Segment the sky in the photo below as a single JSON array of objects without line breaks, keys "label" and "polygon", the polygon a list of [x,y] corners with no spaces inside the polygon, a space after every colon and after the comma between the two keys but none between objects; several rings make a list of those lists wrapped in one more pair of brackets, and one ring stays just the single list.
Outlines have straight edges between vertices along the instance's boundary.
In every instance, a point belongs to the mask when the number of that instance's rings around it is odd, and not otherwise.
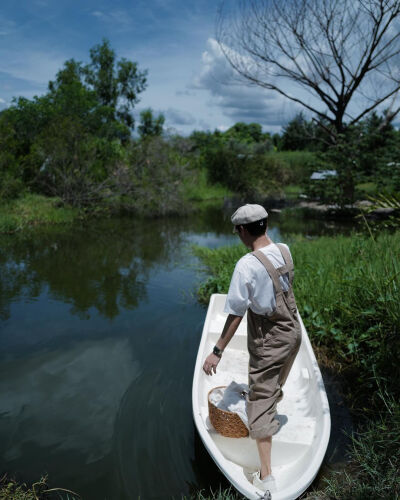
[{"label": "sky", "polygon": [[9,106],[13,97],[22,96],[29,98],[46,93],[48,81],[53,79],[65,61],[72,58],[85,63],[89,61],[89,49],[106,37],[119,58],[123,57],[136,62],[140,70],[148,69],[148,85],[136,107],[136,116],[141,110],[151,107],[156,114],[163,113],[166,119],[164,128],[186,135],[195,130],[226,130],[238,121],[261,123],[265,132],[277,133],[299,110],[290,102],[269,91],[239,83],[215,40],[215,23],[218,5],[218,0],[91,0],[1,0],[0,9],[0,110]]}]

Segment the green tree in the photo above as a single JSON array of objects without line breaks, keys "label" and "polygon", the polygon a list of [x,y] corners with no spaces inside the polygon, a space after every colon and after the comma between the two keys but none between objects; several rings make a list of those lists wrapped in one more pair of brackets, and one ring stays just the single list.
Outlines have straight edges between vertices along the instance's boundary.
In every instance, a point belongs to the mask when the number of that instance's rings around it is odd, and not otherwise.
[{"label": "green tree", "polygon": [[15,196],[23,185],[34,191],[56,194],[69,203],[80,205],[91,202],[103,195],[105,189],[99,190],[97,184],[105,185],[106,180],[122,157],[121,143],[129,141],[134,123],[132,109],[138,101],[138,95],[146,88],[146,71],[139,71],[136,63],[122,59],[118,61],[107,40],[103,40],[102,44],[95,46],[90,52],[90,63],[85,65],[73,59],[67,60],[53,80],[49,82],[47,94],[30,100],[22,97],[13,99],[12,105],[0,115],[0,178],[3,197]]},{"label": "green tree", "polygon": [[95,46],[90,50],[90,54],[91,62],[82,68],[82,72],[85,78],[86,83],[95,91],[100,103],[112,109],[114,113],[113,119],[118,119],[130,128],[134,128],[134,118],[132,112],[135,105],[139,102],[138,95],[147,87],[147,71],[139,71],[136,63],[123,58],[117,61],[114,49],[112,49],[108,40],[103,39],[102,43]]},{"label": "green tree", "polygon": [[237,140],[250,143],[259,142],[264,141],[264,136],[261,125],[257,123],[253,123],[247,124],[243,122],[237,122],[223,134],[228,138],[233,138]]},{"label": "green tree", "polygon": [[315,128],[312,122],[307,121],[303,113],[299,112],[283,129],[281,148],[283,150],[306,150],[312,149],[312,143],[315,138]]},{"label": "green tree", "polygon": [[156,118],[153,114],[153,112],[150,108],[143,110],[140,114],[140,124],[138,127],[138,132],[142,138],[148,137],[152,137],[161,136],[163,132],[163,127],[165,120],[164,114],[160,113]]}]

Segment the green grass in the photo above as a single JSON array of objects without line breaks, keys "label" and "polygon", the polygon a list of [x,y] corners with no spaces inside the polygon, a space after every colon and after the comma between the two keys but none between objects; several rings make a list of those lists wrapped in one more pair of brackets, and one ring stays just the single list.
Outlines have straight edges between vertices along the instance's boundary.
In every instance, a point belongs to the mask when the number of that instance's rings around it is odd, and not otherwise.
[{"label": "green grass", "polygon": [[283,190],[287,198],[293,199],[297,199],[301,193],[302,194],[304,190],[301,186],[293,184],[291,184],[289,185],[284,186]]},{"label": "green grass", "polygon": [[359,196],[357,197],[363,196],[374,195],[378,193],[379,191],[377,184],[373,182],[366,182],[358,184],[355,187],[357,192]]},{"label": "green grass", "polygon": [[194,169],[184,182],[184,197],[187,202],[210,202],[214,201],[221,202],[226,197],[232,196],[232,192],[227,188],[219,184],[210,184],[207,179],[207,173],[205,168],[195,171]]},{"label": "green grass", "polygon": [[310,499],[326,500],[330,499],[351,500],[363,500],[368,498],[387,499],[400,499],[400,484],[398,475],[400,468],[400,403],[393,398],[380,392],[381,404],[386,411],[370,420],[353,436],[350,450],[351,464],[349,471],[334,472],[324,480],[326,486],[322,491],[318,491],[305,498]]},{"label": "green grass", "polygon": [[24,483],[20,484],[15,480],[4,475],[0,480],[0,500],[79,500],[81,497],[77,494],[69,490],[61,488],[48,488],[47,481],[47,477],[43,477],[38,481],[30,486],[28,486]]},{"label": "green grass", "polygon": [[34,491],[26,486],[25,484],[17,484],[16,482],[5,477],[0,484],[0,500],[36,500],[35,497]]},{"label": "green grass", "polygon": [[71,223],[79,214],[78,209],[64,207],[60,206],[60,201],[56,198],[51,198],[40,195],[32,194],[28,194],[20,198],[11,201],[0,206],[0,233],[12,233],[26,228],[30,226],[34,226],[42,224],[58,224]]},{"label": "green grass", "polygon": [[[309,335],[314,344],[324,346],[333,351],[336,359],[349,365],[371,372],[372,366],[379,370],[382,376],[400,377],[399,366],[393,354],[397,353],[400,357],[400,312],[399,301],[400,279],[400,231],[393,234],[383,233],[374,239],[363,235],[324,237],[309,241],[305,240],[295,241],[291,246],[296,271],[295,292],[297,303]],[[227,293],[231,275],[237,260],[247,251],[242,244],[213,250],[196,247],[194,251],[209,275],[197,289],[200,302],[207,303],[211,293]],[[365,382],[367,390],[369,384]]]}]

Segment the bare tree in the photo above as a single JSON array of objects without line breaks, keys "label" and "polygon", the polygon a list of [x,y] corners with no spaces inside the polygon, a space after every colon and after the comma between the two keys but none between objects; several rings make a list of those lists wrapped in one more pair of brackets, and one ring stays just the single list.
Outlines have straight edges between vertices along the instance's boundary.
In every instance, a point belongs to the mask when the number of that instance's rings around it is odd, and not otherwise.
[{"label": "bare tree", "polygon": [[329,129],[333,144],[337,141],[338,135],[344,133],[348,127],[358,122],[367,114],[381,105],[386,107],[386,120],[390,121],[400,110],[396,101],[400,85],[400,0],[236,0],[229,0],[222,3],[217,25],[217,38],[221,48],[229,62],[238,73],[251,83],[276,92],[314,113],[322,127]]}]

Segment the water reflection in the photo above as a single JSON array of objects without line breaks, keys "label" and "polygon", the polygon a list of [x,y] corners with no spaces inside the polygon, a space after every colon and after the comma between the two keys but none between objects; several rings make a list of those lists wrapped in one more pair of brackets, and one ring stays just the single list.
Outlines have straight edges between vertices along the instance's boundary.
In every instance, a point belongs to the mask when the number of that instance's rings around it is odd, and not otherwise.
[{"label": "water reflection", "polygon": [[2,363],[0,371],[0,413],[2,417],[0,431],[0,441],[4,447],[3,459],[10,463],[28,458],[25,455],[27,449],[31,450],[31,460],[35,455],[35,449],[57,449],[61,452],[73,452],[84,457],[86,464],[99,460],[111,451],[110,447],[113,434],[115,417],[121,400],[129,385],[140,374],[140,363],[133,359],[127,339],[113,340],[107,339],[101,341],[91,342],[79,342],[67,350],[36,353],[28,359],[19,359]]},{"label": "water reflection", "polygon": [[121,309],[134,309],[146,294],[145,286],[149,271],[154,263],[167,264],[175,248],[180,246],[180,232],[168,231],[168,223],[151,222],[152,230],[146,227],[146,222],[135,222],[128,220],[110,220],[95,223],[84,228],[78,226],[67,231],[55,230],[42,230],[29,235],[3,236],[0,241],[1,250],[0,259],[1,277],[0,282],[0,312],[4,320],[10,315],[9,304],[19,296],[32,300],[44,293],[51,299],[58,300],[71,305],[71,313],[76,314],[83,318],[88,318],[92,307],[108,319],[118,315]]}]

